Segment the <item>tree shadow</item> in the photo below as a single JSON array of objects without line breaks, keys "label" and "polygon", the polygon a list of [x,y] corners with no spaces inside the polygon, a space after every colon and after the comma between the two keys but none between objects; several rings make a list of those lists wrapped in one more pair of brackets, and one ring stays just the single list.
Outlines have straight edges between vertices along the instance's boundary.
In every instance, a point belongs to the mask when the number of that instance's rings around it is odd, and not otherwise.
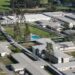
[{"label": "tree shadow", "polygon": [[10,1],[5,1],[6,3],[10,3]]},{"label": "tree shadow", "polygon": [[10,9],[10,1],[5,1],[6,4],[0,6],[3,7],[5,9],[6,8]]},{"label": "tree shadow", "polygon": [[10,8],[10,5],[2,5],[2,7]]}]

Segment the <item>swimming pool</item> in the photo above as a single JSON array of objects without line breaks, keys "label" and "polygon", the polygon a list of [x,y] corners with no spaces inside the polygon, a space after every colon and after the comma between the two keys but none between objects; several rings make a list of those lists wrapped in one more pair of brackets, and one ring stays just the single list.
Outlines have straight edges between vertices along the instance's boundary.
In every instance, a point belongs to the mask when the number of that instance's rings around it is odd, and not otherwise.
[{"label": "swimming pool", "polygon": [[33,34],[31,36],[31,41],[34,41],[41,38],[40,36]]}]

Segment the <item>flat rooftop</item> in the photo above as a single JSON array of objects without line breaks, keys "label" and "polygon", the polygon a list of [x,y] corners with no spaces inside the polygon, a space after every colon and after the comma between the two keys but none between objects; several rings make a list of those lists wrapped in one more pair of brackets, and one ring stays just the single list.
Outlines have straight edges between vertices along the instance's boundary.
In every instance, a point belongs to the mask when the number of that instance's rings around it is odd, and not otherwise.
[{"label": "flat rooftop", "polygon": [[[30,72],[34,75],[49,75],[49,73],[42,68],[40,68],[46,64],[44,64],[39,62],[39,65],[37,61],[33,61],[27,57],[27,56],[22,53],[18,53],[14,54],[11,56],[19,62],[18,65],[15,66],[13,63],[12,66],[16,69],[23,68],[18,66],[20,65],[24,65],[22,66],[24,67]],[[16,67],[17,66],[19,67]]]},{"label": "flat rooftop", "polygon": [[16,22],[16,21],[20,22],[21,19],[21,22],[25,22],[23,21],[29,22],[33,22],[43,20],[50,20],[51,18],[42,14],[25,14],[23,18],[22,18],[20,14],[18,17],[14,14],[14,15],[3,16],[2,18],[5,20],[2,20],[1,24],[12,24]]},{"label": "flat rooftop", "polygon": [[42,44],[43,45],[37,45],[31,47],[34,49],[39,49],[39,51],[46,50],[46,45]]},{"label": "flat rooftop", "polygon": [[69,35],[74,35],[75,34],[75,30],[66,30],[63,32]]},{"label": "flat rooftop", "polygon": [[65,63],[55,64],[54,65],[57,69],[66,68],[75,68],[75,61],[73,62],[69,62]]},{"label": "flat rooftop", "polygon": [[68,75],[75,75],[75,69],[70,69],[62,72],[65,74]]},{"label": "flat rooftop", "polygon": [[54,56],[57,58],[69,58],[73,57],[59,50],[55,50],[57,51],[54,51]]},{"label": "flat rooftop", "polygon": [[42,13],[45,15],[51,17],[60,16],[64,15],[64,13],[60,11],[61,12],[48,12]]},{"label": "flat rooftop", "polygon": [[75,25],[75,21],[71,19],[64,16],[58,17],[57,15],[55,18],[62,21],[70,24],[71,22],[74,26]]},{"label": "flat rooftop", "polygon": [[41,38],[37,40],[36,41],[42,44],[51,43],[52,42],[51,39],[47,38]]},{"label": "flat rooftop", "polygon": [[[60,47],[58,46],[61,46],[56,44],[50,39],[48,38],[41,38],[43,39],[38,39],[37,42],[41,42],[39,43],[45,44],[45,48],[47,43],[52,43],[53,45],[54,52],[54,56],[58,58],[71,58],[71,56],[67,54],[66,54],[58,49],[59,50],[56,50],[56,46]],[[74,46],[74,44],[72,42],[68,45],[70,46]],[[38,45],[39,46],[34,46],[34,48],[39,47],[40,47],[41,49],[42,45],[41,47]],[[70,42],[65,42],[61,44],[63,45],[64,43],[67,44]]]},{"label": "flat rooftop", "polygon": [[70,41],[68,42],[64,42],[56,43],[56,48],[60,51],[64,52],[68,52],[75,51],[75,46],[74,42]]},{"label": "flat rooftop", "polygon": [[27,22],[31,22],[43,20],[50,20],[51,18],[42,14],[27,14],[25,15],[24,15],[26,19]]},{"label": "flat rooftop", "polygon": [[72,13],[67,15],[65,16],[71,19],[74,19],[75,21],[75,14]]},{"label": "flat rooftop", "polygon": [[72,41],[68,41],[70,42],[61,42],[56,44],[61,48],[63,48],[74,47],[75,45]]},{"label": "flat rooftop", "polygon": [[38,21],[42,24],[39,25],[49,26],[53,28],[57,28],[62,27],[64,26],[60,26],[62,25],[58,22],[46,21],[42,20],[44,21]]}]

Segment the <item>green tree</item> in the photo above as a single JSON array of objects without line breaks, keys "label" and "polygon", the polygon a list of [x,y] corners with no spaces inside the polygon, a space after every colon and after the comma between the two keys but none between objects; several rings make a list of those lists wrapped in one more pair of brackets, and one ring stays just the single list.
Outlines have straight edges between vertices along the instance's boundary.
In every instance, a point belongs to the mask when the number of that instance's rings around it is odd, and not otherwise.
[{"label": "green tree", "polygon": [[14,39],[17,41],[19,41],[21,37],[20,27],[18,22],[17,21],[15,25],[14,23]]},{"label": "green tree", "polygon": [[47,43],[47,50],[48,54],[54,55],[52,54],[54,54],[53,45],[51,43]]},{"label": "green tree", "polygon": [[55,6],[52,2],[48,4],[47,9],[49,11],[56,11],[56,4]]},{"label": "green tree", "polygon": [[63,0],[64,4],[65,2],[70,3],[71,1],[71,3],[75,2],[75,0]]},{"label": "green tree", "polygon": [[39,4],[39,0],[11,0],[11,7],[15,6],[13,7],[17,8],[19,7],[20,8],[31,8],[37,6]]},{"label": "green tree", "polygon": [[[26,21],[26,19],[24,15],[25,11],[21,11],[21,20],[25,21],[23,22],[25,26],[24,31],[24,40],[25,42],[29,42],[30,40],[30,32],[29,25]],[[20,24],[21,24],[21,23],[20,22]]]},{"label": "green tree", "polygon": [[40,0],[40,4],[44,4],[42,5],[47,4],[48,4],[48,0]]},{"label": "green tree", "polygon": [[29,42],[30,40],[30,33],[29,24],[27,23],[25,23],[24,35],[24,40],[25,42]]},{"label": "green tree", "polygon": [[71,2],[71,0],[62,0],[65,2]]}]

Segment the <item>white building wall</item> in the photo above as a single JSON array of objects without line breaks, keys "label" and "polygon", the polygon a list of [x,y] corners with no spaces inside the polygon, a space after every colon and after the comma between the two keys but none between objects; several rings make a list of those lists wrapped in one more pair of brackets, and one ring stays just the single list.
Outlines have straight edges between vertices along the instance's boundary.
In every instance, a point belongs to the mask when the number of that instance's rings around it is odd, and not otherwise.
[{"label": "white building wall", "polygon": [[61,51],[71,51],[75,50],[75,47],[68,47],[64,48],[60,48]]},{"label": "white building wall", "polygon": [[58,63],[62,63],[62,62],[61,58],[58,58]]},{"label": "white building wall", "polygon": [[5,52],[3,53],[1,53],[1,57],[3,57],[7,54]]},{"label": "white building wall", "polygon": [[73,23],[70,23],[69,26],[69,28],[73,28],[74,24],[73,26]]},{"label": "white building wall", "polygon": [[64,58],[63,60],[65,61],[62,63],[65,63],[69,62],[69,58]]}]

